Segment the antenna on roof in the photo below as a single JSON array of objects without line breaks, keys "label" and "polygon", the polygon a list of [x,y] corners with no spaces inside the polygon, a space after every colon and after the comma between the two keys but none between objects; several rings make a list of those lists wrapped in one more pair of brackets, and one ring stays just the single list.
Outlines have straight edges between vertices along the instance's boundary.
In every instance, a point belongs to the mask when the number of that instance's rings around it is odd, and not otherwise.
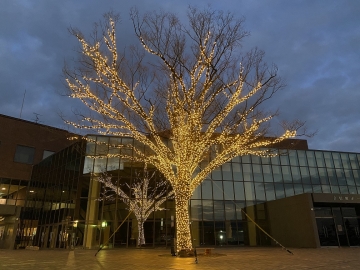
[{"label": "antenna on roof", "polygon": [[34,116],[37,118],[34,119],[35,123],[39,123],[42,121],[39,121],[39,116],[41,116],[41,114],[36,113],[32,113],[36,115]]},{"label": "antenna on roof", "polygon": [[20,114],[20,118],[21,120],[22,113],[24,102],[25,97],[26,93],[26,89],[25,89],[22,103]]}]

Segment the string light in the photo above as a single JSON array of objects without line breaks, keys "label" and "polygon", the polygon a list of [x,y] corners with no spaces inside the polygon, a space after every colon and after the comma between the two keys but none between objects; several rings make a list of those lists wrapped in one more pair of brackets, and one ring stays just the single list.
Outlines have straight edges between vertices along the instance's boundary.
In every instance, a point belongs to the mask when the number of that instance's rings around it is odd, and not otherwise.
[{"label": "string light", "polygon": [[[229,120],[231,115],[243,104],[249,103],[264,87],[260,82],[247,92],[244,83],[243,67],[239,67],[239,76],[219,84],[219,78],[213,65],[217,60],[217,43],[212,41],[212,33],[208,32],[204,37],[200,37],[198,53],[193,60],[185,63],[175,63],[143,37],[140,32],[136,32],[145,51],[156,56],[163,62],[168,80],[166,114],[169,135],[164,140],[164,130],[157,129],[156,107],[150,101],[144,106],[140,87],[140,82],[129,86],[119,72],[115,30],[115,22],[111,19],[104,38],[104,49],[98,41],[91,45],[80,35],[75,35],[82,46],[82,54],[89,60],[91,72],[69,73],[66,81],[71,92],[71,97],[79,99],[91,110],[103,116],[103,120],[91,117],[84,117],[81,123],[67,122],[77,128],[94,130],[100,134],[119,136],[131,136],[137,143],[129,145],[116,145],[115,148],[127,148],[132,150],[132,154],[121,152],[117,154],[94,155],[93,158],[110,158],[119,157],[151,164],[171,183],[175,196],[177,250],[192,248],[189,224],[188,202],[196,187],[217,167],[239,155],[256,155],[266,157],[274,155],[266,148],[296,135],[296,129],[288,129],[278,138],[265,138],[261,128],[271,120],[272,116],[254,118],[253,114],[256,104],[248,109],[237,113],[238,121]],[[206,124],[204,118],[219,98],[225,106],[213,116],[213,120]],[[197,173],[198,165],[205,160],[209,162]],[[139,121],[143,124],[145,129],[138,126]],[[107,89],[101,95],[99,89]],[[181,69],[176,65],[185,65]],[[107,49],[107,55],[103,52]]]},{"label": "string light", "polygon": [[150,175],[147,169],[146,163],[145,165],[142,177],[139,172],[135,172],[135,178],[130,187],[129,183],[124,183],[131,191],[131,197],[119,187],[113,184],[111,175],[109,175],[105,172],[100,175],[96,180],[104,184],[104,191],[101,199],[112,200],[116,199],[113,193],[115,193],[128,206],[130,211],[134,213],[138,223],[138,246],[145,245],[144,223],[152,212],[164,210],[161,206],[167,199],[173,198],[173,191],[167,192],[167,180],[156,181],[154,188],[150,186],[150,180],[154,178],[155,172]]}]

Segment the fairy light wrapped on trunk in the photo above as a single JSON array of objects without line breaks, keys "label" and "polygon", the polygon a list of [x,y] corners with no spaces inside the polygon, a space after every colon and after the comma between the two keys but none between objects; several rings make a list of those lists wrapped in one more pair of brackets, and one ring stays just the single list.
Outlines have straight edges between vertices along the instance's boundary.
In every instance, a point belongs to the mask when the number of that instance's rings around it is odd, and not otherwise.
[{"label": "fairy light wrapped on trunk", "polygon": [[[276,154],[271,151],[271,146],[296,135],[303,122],[297,120],[283,125],[283,132],[272,133],[270,129],[271,120],[278,114],[265,111],[262,105],[284,86],[277,74],[276,65],[269,66],[263,61],[264,53],[256,48],[242,55],[240,49],[244,37],[249,34],[242,29],[243,19],[236,19],[232,13],[211,10],[211,8],[200,10],[190,7],[188,11],[188,23],[184,25],[176,15],[163,12],[153,12],[141,17],[137,10],[131,10],[131,16],[135,32],[142,47],[129,47],[129,52],[122,54],[118,52],[116,36],[116,25],[118,17],[107,13],[108,24],[102,24],[102,35],[97,31],[92,35],[93,41],[86,40],[80,31],[71,29],[72,34],[79,40],[82,50],[78,68],[65,70],[67,84],[70,91],[69,96],[81,100],[96,115],[86,116],[79,114],[81,122],[66,122],[78,128],[94,130],[100,134],[119,136],[131,136],[138,144],[129,145],[134,154],[111,154],[112,158],[116,156],[153,165],[171,184],[175,200],[177,250],[192,248],[189,223],[188,201],[197,186],[215,169],[236,156],[246,155],[271,156]],[[155,58],[157,62],[147,63]]]},{"label": "fairy light wrapped on trunk", "polygon": [[[155,182],[154,178],[155,172],[149,173],[146,164],[145,165],[142,176],[139,171],[137,171],[131,185],[128,183],[124,183],[130,191],[130,196],[125,192],[119,186],[114,184],[112,180],[112,176],[106,172],[102,173],[99,177],[95,179],[103,184],[104,188],[102,195],[101,200],[115,200],[117,197],[121,200],[129,207],[129,211],[134,213],[135,216],[138,223],[138,238],[137,245],[141,246],[145,245],[144,223],[152,212],[165,210],[166,209],[160,206],[168,199],[173,199],[173,191],[168,191],[168,182],[165,180],[159,180]],[[152,183],[149,182],[153,179]]]}]

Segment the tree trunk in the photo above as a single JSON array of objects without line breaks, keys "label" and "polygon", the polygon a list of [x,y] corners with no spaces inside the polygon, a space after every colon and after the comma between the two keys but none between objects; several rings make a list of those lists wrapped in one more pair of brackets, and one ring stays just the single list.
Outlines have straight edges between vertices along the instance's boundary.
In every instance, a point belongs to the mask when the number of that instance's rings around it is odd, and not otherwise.
[{"label": "tree trunk", "polygon": [[190,234],[189,211],[188,207],[189,199],[189,194],[186,190],[182,190],[175,193],[175,197],[176,219],[176,236],[177,250],[178,252],[183,249],[192,249],[191,232]]},{"label": "tree trunk", "polygon": [[145,245],[144,227],[144,221],[142,220],[138,220],[138,241],[137,245],[140,246]]}]

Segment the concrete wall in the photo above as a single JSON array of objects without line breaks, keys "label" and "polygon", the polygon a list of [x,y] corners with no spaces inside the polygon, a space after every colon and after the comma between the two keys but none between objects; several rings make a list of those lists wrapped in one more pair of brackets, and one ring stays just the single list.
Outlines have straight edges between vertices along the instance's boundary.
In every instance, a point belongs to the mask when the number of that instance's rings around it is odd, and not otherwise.
[{"label": "concrete wall", "polygon": [[270,233],[278,242],[287,247],[296,247],[301,248],[305,247],[310,248],[316,248],[320,247],[317,230],[315,215],[312,210],[313,206],[311,194],[302,194],[299,195],[274,201],[266,202],[267,214],[270,229]]}]

